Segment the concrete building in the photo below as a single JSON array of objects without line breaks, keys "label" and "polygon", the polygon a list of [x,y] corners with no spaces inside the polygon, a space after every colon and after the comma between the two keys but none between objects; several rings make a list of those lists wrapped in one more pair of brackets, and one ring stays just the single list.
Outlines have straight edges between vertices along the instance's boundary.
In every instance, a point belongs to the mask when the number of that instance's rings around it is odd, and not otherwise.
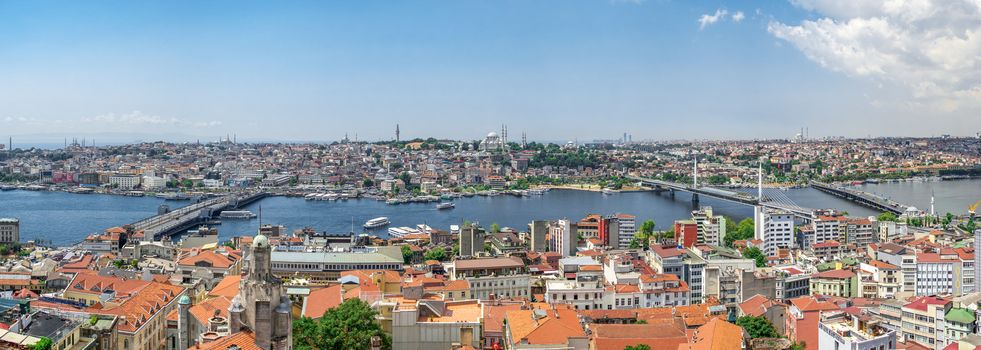
[{"label": "concrete building", "polygon": [[871,219],[867,218],[860,218],[850,219],[846,221],[846,231],[847,239],[846,243],[852,244],[856,244],[860,246],[867,245],[875,242],[879,238],[876,234],[877,222],[872,220],[875,218]]},{"label": "concrete building", "polygon": [[858,285],[859,297],[875,299],[892,299],[902,290],[901,269],[897,266],[877,260],[873,260],[868,263],[861,263],[858,270]]},{"label": "concrete building", "polygon": [[856,315],[839,313],[835,315],[823,317],[819,324],[818,350],[840,350],[844,349],[857,350],[869,350],[896,349],[897,339],[895,331],[880,327],[878,321],[871,320],[867,315]]},{"label": "concrete building", "polygon": [[697,242],[700,244],[717,245],[721,245],[726,234],[726,219],[722,216],[714,216],[712,207],[706,206],[692,212],[692,218],[695,222],[697,226]]},{"label": "concrete building", "polygon": [[558,252],[565,256],[574,256],[576,252],[578,243],[577,239],[577,225],[566,219],[561,219],[551,223],[548,228],[550,244],[550,251]]},{"label": "concrete building", "polygon": [[857,277],[854,272],[847,270],[830,270],[811,275],[809,282],[811,293],[818,295],[829,295],[849,298],[858,296],[858,288]]},{"label": "concrete building", "polygon": [[775,256],[779,248],[791,248],[794,246],[795,226],[793,213],[781,210],[777,210],[759,207],[754,208],[755,216],[755,238],[763,241],[764,246],[762,250],[768,256]]},{"label": "concrete building", "polygon": [[951,307],[945,314],[945,334],[947,342],[955,342],[969,335],[975,334],[976,330],[976,316],[974,310],[962,307]]},{"label": "concrete building", "polygon": [[536,220],[529,223],[529,228],[530,242],[529,246],[531,251],[540,252],[545,252],[547,248],[546,238],[548,233],[549,222],[544,220]]},{"label": "concrete building", "polygon": [[481,228],[474,224],[462,227],[459,239],[459,256],[464,257],[472,257],[477,256],[484,251],[485,235],[485,231]]},{"label": "concrete building", "polygon": [[109,175],[108,182],[109,185],[120,189],[133,189],[141,185],[141,178],[140,176],[125,174]]},{"label": "concrete building", "polygon": [[403,350],[450,349],[455,345],[475,347],[479,347],[483,315],[483,305],[476,300],[458,300],[454,301],[432,300],[402,300],[398,306],[392,309],[392,350]]},{"label": "concrete building", "polygon": [[320,284],[337,281],[343,271],[356,270],[382,270],[403,271],[403,261],[400,247],[394,246],[357,247],[336,251],[313,252],[299,251],[273,251],[271,254],[273,274],[280,277],[300,277],[308,279],[311,283]]},{"label": "concrete building", "polygon": [[446,264],[445,269],[451,280],[466,280],[470,285],[470,297],[483,300],[489,299],[492,295],[499,298],[520,297],[531,298],[531,278],[527,267],[521,259],[516,257],[501,257],[495,258],[461,259]]},{"label": "concrete building", "polygon": [[933,296],[918,297],[901,308],[901,331],[903,342],[912,340],[936,350],[943,349],[947,344],[945,325],[945,315],[950,308],[952,303],[948,300]]},{"label": "concrete building", "polygon": [[843,234],[845,230],[845,223],[847,219],[843,216],[839,215],[820,215],[815,218],[811,224],[813,231],[813,238],[805,246],[812,246],[819,243],[830,241],[843,242]]},{"label": "concrete building", "polygon": [[0,218],[0,243],[6,244],[19,242],[20,240],[19,220],[14,218]]},{"label": "concrete building", "polygon": [[916,268],[916,296],[941,295],[946,295],[951,294],[957,296],[963,295],[963,282],[962,265],[961,260],[956,253],[949,252],[943,253],[921,253],[916,256],[917,261]]},{"label": "concrete building", "polygon": [[633,241],[636,231],[636,218],[634,215],[624,214],[616,214],[614,215],[618,222],[618,226],[619,230],[618,235],[618,245],[614,248],[625,249],[629,248],[630,242]]}]

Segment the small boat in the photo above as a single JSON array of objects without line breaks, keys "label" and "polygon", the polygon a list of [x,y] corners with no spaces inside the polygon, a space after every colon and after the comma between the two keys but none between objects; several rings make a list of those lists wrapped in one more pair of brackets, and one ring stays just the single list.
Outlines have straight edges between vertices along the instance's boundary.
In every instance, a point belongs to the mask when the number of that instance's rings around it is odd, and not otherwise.
[{"label": "small boat", "polygon": [[440,210],[451,209],[455,207],[455,204],[452,202],[442,202],[436,205],[436,209]]},{"label": "small boat", "polygon": [[369,229],[381,227],[391,224],[388,218],[386,217],[379,217],[367,221],[363,226],[364,228]]},{"label": "small boat", "polygon": [[220,218],[225,219],[251,219],[256,217],[257,215],[249,211],[242,210],[240,211],[222,211],[219,216]]},{"label": "small boat", "polygon": [[11,191],[17,189],[17,187],[16,186],[8,185],[0,185],[0,191]]},{"label": "small boat", "polygon": [[607,188],[603,188],[605,189],[602,189],[602,194],[607,195],[611,195],[616,193],[616,191],[612,189]]}]

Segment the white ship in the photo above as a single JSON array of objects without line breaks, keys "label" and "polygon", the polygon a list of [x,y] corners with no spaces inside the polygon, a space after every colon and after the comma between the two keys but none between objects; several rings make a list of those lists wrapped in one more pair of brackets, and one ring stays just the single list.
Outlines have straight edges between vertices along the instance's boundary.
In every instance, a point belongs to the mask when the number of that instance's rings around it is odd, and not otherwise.
[{"label": "white ship", "polygon": [[363,226],[364,228],[369,229],[381,227],[382,227],[387,225],[391,223],[387,217],[379,217],[367,221]]},{"label": "white ship", "polygon": [[440,210],[451,209],[455,207],[455,204],[452,202],[443,202],[436,205],[436,209]]}]

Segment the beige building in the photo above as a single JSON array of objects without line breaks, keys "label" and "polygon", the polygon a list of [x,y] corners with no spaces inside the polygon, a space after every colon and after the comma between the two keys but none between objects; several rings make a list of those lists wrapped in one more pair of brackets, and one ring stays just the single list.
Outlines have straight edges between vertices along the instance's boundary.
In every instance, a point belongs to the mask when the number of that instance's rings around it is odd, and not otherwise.
[{"label": "beige building", "polygon": [[19,220],[12,218],[0,218],[0,243],[16,243],[20,241]]},{"label": "beige building", "polygon": [[401,300],[392,311],[392,350],[408,350],[449,349],[455,344],[479,347],[483,314],[483,305],[476,300],[445,301],[441,300]]}]

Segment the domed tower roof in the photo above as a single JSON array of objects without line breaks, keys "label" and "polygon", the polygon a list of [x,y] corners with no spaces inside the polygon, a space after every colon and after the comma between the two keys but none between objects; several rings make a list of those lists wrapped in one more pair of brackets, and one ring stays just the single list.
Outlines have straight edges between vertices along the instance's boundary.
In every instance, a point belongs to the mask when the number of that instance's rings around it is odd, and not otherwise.
[{"label": "domed tower roof", "polygon": [[178,300],[178,303],[182,305],[187,305],[191,304],[191,302],[190,298],[186,295],[182,295]]},{"label": "domed tower roof", "polygon": [[269,247],[269,243],[268,238],[264,235],[260,233],[254,237],[252,244],[252,248],[267,248]]}]

